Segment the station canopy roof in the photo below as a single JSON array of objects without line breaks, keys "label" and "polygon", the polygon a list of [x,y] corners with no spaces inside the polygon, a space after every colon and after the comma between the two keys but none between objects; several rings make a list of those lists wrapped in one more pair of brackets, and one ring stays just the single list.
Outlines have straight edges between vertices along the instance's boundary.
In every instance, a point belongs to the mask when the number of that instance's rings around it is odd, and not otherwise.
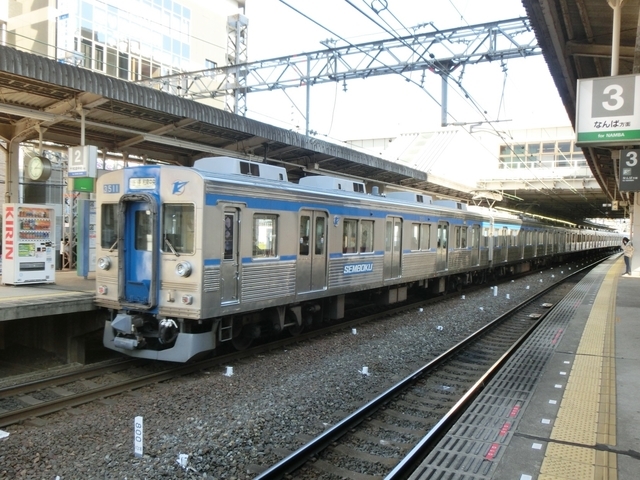
[{"label": "station canopy roof", "polygon": [[[0,45],[0,138],[37,141],[41,131],[45,141],[68,146],[80,145],[81,117],[85,120],[85,143],[98,146],[101,150],[149,160],[188,166],[201,157],[227,155],[286,166],[290,180],[313,174],[328,174],[365,179],[370,184],[421,190],[432,194],[471,202],[477,193],[464,186],[376,156],[246,118],[200,103]],[[553,0],[542,5],[534,0],[523,0],[559,92],[571,119],[575,117],[577,79],[609,74],[610,49],[612,9],[602,0]],[[614,200],[630,200],[617,192],[610,150],[598,148],[584,149],[589,165],[604,191],[581,196],[561,188],[552,194],[542,194],[534,189],[507,193],[496,205],[579,222],[584,218],[621,217],[625,212],[603,209],[603,205]],[[624,10],[620,74],[631,73],[633,58],[628,55],[634,46],[639,0],[628,0]]]}]

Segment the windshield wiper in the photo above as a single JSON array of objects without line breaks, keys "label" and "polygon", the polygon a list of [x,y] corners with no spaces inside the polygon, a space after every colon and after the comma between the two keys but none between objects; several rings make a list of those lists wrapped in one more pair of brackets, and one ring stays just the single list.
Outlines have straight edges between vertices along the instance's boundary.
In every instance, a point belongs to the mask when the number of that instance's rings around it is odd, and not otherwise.
[{"label": "windshield wiper", "polygon": [[110,247],[109,251],[110,253],[113,252],[114,249],[118,243],[119,239],[116,239],[112,246]]},{"label": "windshield wiper", "polygon": [[165,243],[169,248],[173,254],[177,257],[179,257],[180,256],[178,252],[176,251],[174,247],[171,243],[167,237],[166,236],[164,240],[165,242]]}]

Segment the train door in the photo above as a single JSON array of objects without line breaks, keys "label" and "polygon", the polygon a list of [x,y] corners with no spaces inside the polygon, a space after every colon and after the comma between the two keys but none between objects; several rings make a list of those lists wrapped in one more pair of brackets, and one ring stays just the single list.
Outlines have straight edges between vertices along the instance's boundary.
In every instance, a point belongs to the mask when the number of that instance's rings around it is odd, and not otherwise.
[{"label": "train door", "polygon": [[436,264],[436,271],[444,271],[448,269],[448,238],[449,226],[448,222],[438,222],[437,239]]},{"label": "train door", "polygon": [[223,248],[221,264],[221,304],[239,303],[239,279],[240,275],[239,268],[239,251],[238,247],[239,235],[239,210],[231,207],[224,210],[222,230],[223,240]]},{"label": "train door", "polygon": [[397,278],[401,276],[401,263],[402,241],[402,219],[398,217],[388,217],[386,221],[385,236],[384,272],[384,278],[387,279]]},{"label": "train door", "polygon": [[297,275],[298,293],[322,290],[326,288],[326,239],[327,217],[325,212],[319,211],[303,210],[301,213],[299,227],[299,249],[297,263]]},{"label": "train door", "polygon": [[480,225],[473,225],[471,229],[471,237],[470,241],[471,251],[471,266],[479,265],[479,257],[480,235]]},{"label": "train door", "polygon": [[123,215],[123,227],[121,251],[124,263],[120,271],[121,278],[119,296],[121,301],[128,304],[135,304],[140,307],[147,308],[155,307],[156,301],[156,284],[158,251],[157,232],[157,212],[155,199],[148,195],[126,195],[121,198],[121,211]]}]

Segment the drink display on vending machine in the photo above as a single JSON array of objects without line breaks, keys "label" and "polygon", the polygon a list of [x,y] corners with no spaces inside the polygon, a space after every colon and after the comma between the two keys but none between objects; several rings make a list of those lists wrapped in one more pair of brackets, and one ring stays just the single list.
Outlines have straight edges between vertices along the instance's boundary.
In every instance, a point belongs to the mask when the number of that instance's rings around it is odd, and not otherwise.
[{"label": "drink display on vending machine", "polygon": [[20,204],[4,204],[3,209],[2,284],[16,284],[55,283],[55,208],[42,205]]}]

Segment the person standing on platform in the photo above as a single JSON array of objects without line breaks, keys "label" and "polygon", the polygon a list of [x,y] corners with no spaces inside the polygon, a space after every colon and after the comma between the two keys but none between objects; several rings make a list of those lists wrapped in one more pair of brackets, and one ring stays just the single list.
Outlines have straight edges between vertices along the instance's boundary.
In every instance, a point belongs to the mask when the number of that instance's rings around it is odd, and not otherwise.
[{"label": "person standing on platform", "polygon": [[624,237],[622,241],[623,245],[623,252],[626,270],[625,274],[622,276],[631,276],[631,259],[634,252],[634,248],[628,237]]}]

